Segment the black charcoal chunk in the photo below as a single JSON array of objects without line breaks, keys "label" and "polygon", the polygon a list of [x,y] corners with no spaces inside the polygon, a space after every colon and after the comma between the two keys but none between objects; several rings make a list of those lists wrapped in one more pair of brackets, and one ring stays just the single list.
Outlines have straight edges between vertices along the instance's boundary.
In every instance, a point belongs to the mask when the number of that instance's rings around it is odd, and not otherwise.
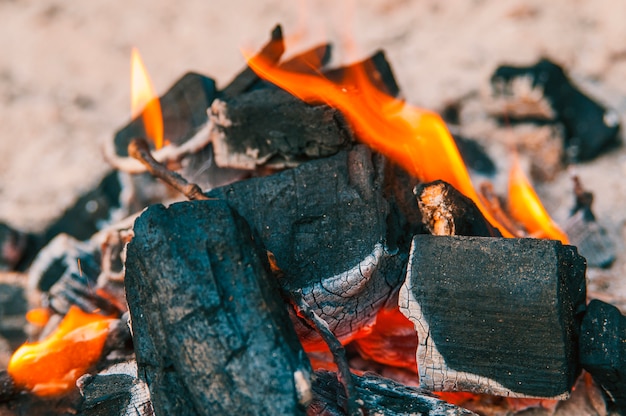
[{"label": "black charcoal chunk", "polygon": [[582,322],[580,342],[580,360],[584,369],[589,372],[602,391],[606,400],[608,411],[622,415],[626,415],[626,318],[616,307],[598,300],[592,300],[589,304]]},{"label": "black charcoal chunk", "polygon": [[[216,96],[215,82],[211,79],[197,73],[189,72],[177,81],[173,85],[160,99],[161,110],[163,115],[163,125],[164,139],[176,145],[180,145],[189,139],[203,126],[208,122],[207,110]],[[147,137],[141,115],[130,122],[116,133],[114,139],[115,151],[118,156],[128,156],[127,148],[130,141],[136,137]]]},{"label": "black charcoal chunk", "polygon": [[527,77],[532,84],[532,88],[539,88],[552,108],[557,121],[564,125],[566,132],[565,147],[567,155],[572,162],[584,161],[592,159],[601,153],[619,143],[619,134],[620,127],[619,118],[615,111],[606,108],[582,92],[574,85],[561,67],[549,60],[544,58],[532,66],[523,67],[507,66],[500,66],[492,76],[491,81],[496,94],[512,94],[511,86],[514,80]]},{"label": "black charcoal chunk", "polygon": [[[385,159],[360,144],[349,152],[343,151],[329,158],[308,162],[296,168],[263,178],[254,178],[211,191],[208,195],[226,201],[248,221],[267,249],[274,254],[277,265],[284,275],[280,283],[288,291],[302,289],[304,298],[320,317],[327,321],[332,331],[341,339],[348,337],[361,327],[372,323],[378,310],[392,298],[400,284],[409,246],[402,245],[400,224],[389,218],[392,212],[399,216],[399,210],[391,208],[386,196]],[[298,326],[298,333],[302,340],[317,339],[317,335],[308,327]]]},{"label": "black charcoal chunk", "polygon": [[[233,97],[255,88],[260,84],[264,83],[252,69],[247,65],[224,89],[219,92],[219,97]],[[285,45],[281,26],[277,25],[273,29],[270,36],[270,40],[266,43],[258,55],[262,55],[263,57],[271,62],[276,63],[280,60],[285,50]]]},{"label": "black charcoal chunk", "polygon": [[585,307],[585,260],[577,254],[576,248],[553,240],[433,236],[419,235],[414,237],[407,275],[407,281],[400,294],[400,308],[416,325],[419,341],[417,357],[421,386],[434,391],[464,391],[517,397],[567,397],[581,370],[578,353],[578,340],[581,320]]},{"label": "black charcoal chunk", "polygon": [[300,393],[310,391],[310,367],[292,326],[275,277],[270,272],[265,251],[259,248],[258,241],[243,218],[230,209],[224,201],[196,201],[173,204],[168,208],[158,205],[149,207],[134,224],[135,236],[128,247],[125,281],[140,377],[148,384],[156,414],[171,415],[237,414],[256,415],[304,414]]},{"label": "black charcoal chunk", "polygon": [[217,166],[253,170],[260,165],[277,168],[292,167],[311,159],[326,157],[350,146],[352,142],[352,135],[339,111],[324,105],[309,105],[285,91],[273,87],[254,90],[231,98],[215,101],[211,107],[210,114],[213,128],[212,132],[215,161]]},{"label": "black charcoal chunk", "polygon": [[323,75],[331,81],[340,83],[345,82],[347,76],[354,73],[355,70],[363,70],[368,77],[370,82],[379,90],[389,95],[394,97],[398,96],[400,89],[397,83],[390,64],[387,60],[384,52],[379,50],[370,57],[362,61],[346,66],[324,71]]}]

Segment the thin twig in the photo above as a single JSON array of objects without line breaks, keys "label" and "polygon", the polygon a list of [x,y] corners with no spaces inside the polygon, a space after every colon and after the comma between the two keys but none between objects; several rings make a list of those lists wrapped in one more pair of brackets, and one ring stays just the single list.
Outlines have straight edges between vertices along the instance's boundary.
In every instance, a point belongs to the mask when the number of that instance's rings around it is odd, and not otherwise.
[{"label": "thin twig", "polygon": [[128,144],[128,154],[142,163],[152,175],[162,180],[166,183],[185,195],[189,200],[208,200],[212,199],[204,195],[200,187],[196,184],[189,182],[176,172],[170,170],[164,165],[155,160],[151,153],[148,145],[144,138],[135,138]]},{"label": "thin twig", "polygon": [[338,381],[343,385],[346,395],[346,408],[348,416],[362,416],[363,413],[357,401],[358,396],[349,366],[345,350],[343,346],[337,338],[332,332],[326,321],[316,314],[303,297],[300,289],[285,294],[298,310],[300,315],[306,322],[310,326],[316,330],[328,346],[330,350],[338,369],[337,372]]}]

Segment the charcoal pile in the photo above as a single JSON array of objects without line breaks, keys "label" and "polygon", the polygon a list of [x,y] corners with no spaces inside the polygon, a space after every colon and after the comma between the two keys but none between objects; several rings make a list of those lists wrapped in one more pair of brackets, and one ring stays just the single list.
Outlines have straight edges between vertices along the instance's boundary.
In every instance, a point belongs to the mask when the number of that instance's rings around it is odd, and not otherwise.
[{"label": "charcoal pile", "polygon": [[[612,360],[624,341],[624,317],[610,304],[596,300],[587,306],[585,252],[566,241],[533,239],[533,223],[515,215],[488,186],[468,193],[469,174],[453,174],[431,181],[431,169],[396,160],[396,153],[415,154],[371,142],[372,133],[339,105],[343,93],[378,106],[377,96],[389,103],[387,134],[403,132],[410,120],[425,131],[423,140],[450,139],[453,159],[493,175],[495,166],[482,148],[467,138],[450,136],[439,115],[408,109],[424,118],[400,120],[394,109],[405,109],[393,72],[382,51],[345,67],[329,68],[331,45],[322,45],[284,60],[285,46],[280,26],[252,63],[221,90],[210,77],[188,72],[160,98],[165,147],[154,144],[146,117],[136,117],[116,133],[105,154],[115,169],[44,234],[30,235],[5,227],[1,229],[2,267],[29,271],[29,288],[41,294],[40,309],[29,317],[41,342],[11,358],[0,395],[6,414],[160,415],[247,414],[357,415],[362,414],[472,415],[471,403],[493,395],[510,398],[509,411],[526,405],[555,409],[572,395],[584,369],[591,374],[611,412],[626,413],[623,367]],[[611,123],[610,113],[577,90],[558,66],[543,60],[533,68],[499,68],[492,81],[505,93],[515,77],[531,73],[552,106],[545,113],[568,132],[564,145],[571,161],[591,159],[615,143],[619,125]],[[338,88],[340,98],[326,100],[275,85],[260,68],[319,79]],[[598,230],[591,208],[591,195],[576,181],[570,231],[581,226]],[[75,357],[32,360],[67,339]],[[591,265],[610,267],[615,247],[607,242]],[[11,299],[0,299],[13,315],[26,313],[24,294],[17,308]],[[419,160],[437,159],[440,148],[424,146]],[[53,367],[59,378],[38,378]],[[360,82],[372,87],[368,97]],[[578,111],[590,119],[576,119]]]}]

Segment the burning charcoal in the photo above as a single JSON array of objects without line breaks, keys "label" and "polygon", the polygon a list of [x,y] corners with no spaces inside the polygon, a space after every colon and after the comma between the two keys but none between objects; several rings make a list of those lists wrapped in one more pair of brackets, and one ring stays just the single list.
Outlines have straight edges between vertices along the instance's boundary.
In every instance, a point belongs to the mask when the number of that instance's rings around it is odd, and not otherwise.
[{"label": "burning charcoal", "polygon": [[279,67],[284,70],[305,73],[313,73],[317,72],[325,66],[330,61],[331,57],[332,48],[330,44],[323,44],[304,52],[286,61],[279,64]]},{"label": "burning charcoal", "polygon": [[[546,59],[541,59],[537,64],[527,67],[500,66],[494,73],[491,80],[495,95],[506,98],[518,95],[520,84],[532,84],[521,89],[531,92],[531,96],[538,96],[536,102],[543,105],[545,115],[549,118],[553,117],[565,126],[566,134],[565,147],[570,160],[575,162],[589,160],[596,156],[619,141],[618,133],[620,128],[619,119],[615,112],[607,109],[590,98],[573,85],[561,67]],[[543,102],[542,98],[546,99],[547,103]]]},{"label": "burning charcoal", "polygon": [[462,194],[449,184],[443,181],[435,181],[417,186],[414,192],[416,196],[424,224],[432,235],[444,235],[481,236],[502,237],[500,231],[492,226],[484,217],[474,202]]},{"label": "burning charcoal", "polygon": [[473,139],[456,134],[454,134],[453,138],[465,164],[471,169],[482,174],[492,176],[496,173],[496,167],[494,163],[481,145]]},{"label": "burning charcoal", "polygon": [[[274,254],[277,265],[284,274],[281,285],[290,292],[301,289],[305,300],[321,318],[325,320],[338,338],[345,342],[361,328],[372,323],[378,310],[393,299],[401,280],[409,246],[401,244],[404,221],[396,205],[385,199],[386,183],[385,160],[360,144],[349,152],[343,151],[329,158],[308,162],[288,171],[262,178],[254,178],[211,191],[208,196],[225,200],[250,223],[266,248]],[[294,317],[296,328],[307,349],[325,347],[317,334]]]},{"label": "burning charcoal", "polygon": [[117,364],[96,375],[85,375],[76,382],[84,399],[81,405],[81,416],[110,416],[114,415],[137,416],[153,416],[154,412],[150,398],[150,393],[145,383],[137,377],[137,363],[133,361]]},{"label": "burning charcoal", "polygon": [[[362,376],[354,376],[356,387],[363,404],[363,408],[366,414],[396,416],[414,414],[429,416],[476,415],[471,411],[455,406],[437,398],[430,393],[414,388],[405,386],[392,380],[383,378],[371,373],[367,373]],[[345,394],[338,382],[335,374],[324,370],[316,371],[313,387],[313,401],[307,410],[307,416],[314,416],[320,415],[329,416],[341,416],[345,414],[338,402],[342,403],[345,399]]]},{"label": "burning charcoal", "polygon": [[574,177],[574,187],[576,198],[575,205],[572,210],[572,214],[565,224],[564,229],[568,236],[572,245],[577,246],[579,251],[586,259],[589,266],[594,267],[608,268],[612,265],[616,257],[616,251],[615,246],[606,229],[597,222],[591,207],[593,202],[593,194],[583,189],[578,177]]},{"label": "burning charcoal", "polygon": [[626,415],[626,317],[615,307],[599,300],[592,300],[588,306],[582,322],[580,341],[580,360],[584,369],[591,374],[594,380],[600,387],[604,394],[609,411],[622,415]]},{"label": "burning charcoal", "polygon": [[254,237],[245,221],[222,201],[197,201],[174,204],[167,209],[160,205],[149,207],[134,224],[135,236],[128,247],[125,281],[140,377],[148,384],[156,414],[303,414],[304,397],[310,394],[309,375],[311,371],[291,324],[275,278],[270,274],[266,253],[257,246],[259,239]]},{"label": "burning charcoal", "polygon": [[[172,86],[160,99],[163,117],[164,139],[176,145],[181,145],[196,134],[200,128],[207,123],[207,111],[216,95],[215,81],[197,73],[187,73]],[[130,141],[136,137],[147,137],[141,116],[140,115],[116,133],[114,139],[115,153],[119,156],[127,156],[127,148]]]},{"label": "burning charcoal", "polygon": [[218,166],[254,170],[259,164],[275,168],[293,167],[306,160],[329,156],[350,145],[352,138],[340,112],[325,105],[311,106],[282,90],[273,87],[256,90],[228,99],[214,101],[210,113],[215,161]]},{"label": "burning charcoal", "polygon": [[390,65],[383,51],[377,51],[375,54],[363,61],[347,66],[330,70],[324,71],[323,75],[330,80],[334,82],[338,82],[345,79],[345,74],[351,72],[358,68],[362,68],[367,75],[374,86],[381,91],[387,94],[395,97],[399,95],[400,90]]},{"label": "burning charcoal", "polygon": [[400,310],[414,322],[418,333],[419,343],[417,355],[421,387],[436,391],[466,391],[516,397],[566,398],[581,370],[578,360],[578,335],[585,304],[585,262],[573,246],[565,246],[554,240],[485,238],[479,237],[447,237],[420,235],[414,237],[406,283],[400,291]]},{"label": "burning charcoal", "polygon": [[[262,81],[260,79],[252,69],[247,66],[243,70],[221,91],[221,95],[225,97],[234,97],[251,89],[255,83]],[[278,62],[284,53],[285,47],[281,25],[277,25],[272,31],[270,40],[259,53],[267,59],[274,63]]]}]

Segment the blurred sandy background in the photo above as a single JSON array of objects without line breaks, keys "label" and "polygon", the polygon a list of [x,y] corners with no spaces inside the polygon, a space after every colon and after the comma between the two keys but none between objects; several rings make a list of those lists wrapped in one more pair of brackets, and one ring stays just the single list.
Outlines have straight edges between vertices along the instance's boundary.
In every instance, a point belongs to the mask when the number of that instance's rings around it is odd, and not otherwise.
[{"label": "blurred sandy background", "polygon": [[412,103],[438,110],[447,102],[483,88],[496,65],[503,63],[531,64],[543,54],[566,66],[572,75],[605,92],[605,98],[623,114],[626,106],[626,2],[606,0],[499,1],[493,0],[402,0],[324,1],[232,0],[175,2],[162,0],[116,1],[0,0],[0,219],[22,229],[37,230],[72,202],[76,194],[93,186],[107,169],[101,153],[101,144],[129,119],[129,61],[131,46],[138,46],[159,95],[184,73],[193,70],[215,78],[223,86],[245,64],[240,52],[242,46],[254,48],[262,44],[275,23],[282,23],[287,35],[304,35],[296,43],[330,40],[340,43],[336,50],[340,58],[348,59],[341,45],[342,33],[353,33],[360,58],[380,47],[386,51],[405,96]]}]

